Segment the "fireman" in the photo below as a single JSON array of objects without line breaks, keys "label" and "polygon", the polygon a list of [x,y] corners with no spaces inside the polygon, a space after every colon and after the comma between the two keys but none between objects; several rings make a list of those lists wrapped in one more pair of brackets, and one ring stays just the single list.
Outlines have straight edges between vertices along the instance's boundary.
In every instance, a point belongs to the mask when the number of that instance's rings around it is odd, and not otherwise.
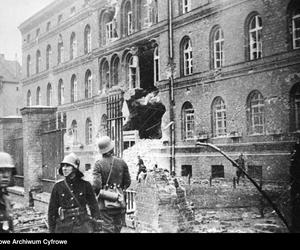
[{"label": "fireman", "polygon": [[7,153],[3,152],[0,152],[0,233],[12,233],[13,231],[13,223],[12,208],[11,203],[8,197],[7,187],[8,187],[12,179],[12,177],[13,171],[15,167],[13,163],[12,157]]}]

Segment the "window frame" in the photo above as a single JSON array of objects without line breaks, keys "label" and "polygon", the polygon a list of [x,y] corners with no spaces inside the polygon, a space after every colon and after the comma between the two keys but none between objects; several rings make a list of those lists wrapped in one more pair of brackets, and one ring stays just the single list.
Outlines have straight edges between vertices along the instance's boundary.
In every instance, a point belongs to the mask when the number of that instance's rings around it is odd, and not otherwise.
[{"label": "window frame", "polygon": [[[292,16],[292,32],[293,48],[294,50],[299,49],[300,49],[300,10],[299,13],[296,14]],[[299,27],[295,27],[295,19],[299,19]],[[296,34],[298,30],[299,34],[298,38],[296,35]],[[298,48],[297,46],[297,41],[299,44]]]},{"label": "window frame", "polygon": [[[225,60],[224,59],[224,43],[225,43],[223,30],[219,27],[214,30],[213,37],[213,42],[212,40],[213,46],[213,63],[214,69],[219,69],[223,67],[224,65]],[[216,37],[219,32],[219,39],[216,39]],[[220,58],[217,57],[218,54],[220,54]],[[218,48],[219,45],[219,50]]]},{"label": "window frame", "polygon": [[[259,14],[255,14],[250,18],[248,28],[249,49],[249,58],[250,60],[254,60],[261,59],[263,56],[263,50],[262,46],[263,46],[262,36],[263,24],[261,16]],[[251,28],[253,21],[255,22],[255,27],[253,28]],[[255,34],[255,38],[254,40],[252,34]],[[254,45],[256,45],[256,48],[254,48]],[[260,25],[261,22],[261,27]]]},{"label": "window frame", "polygon": [[259,91],[255,90],[250,93],[248,99],[248,104],[247,104],[249,112],[248,116],[249,124],[249,128],[248,130],[250,135],[263,135],[265,131],[265,107],[264,98],[262,94]]},{"label": "window frame", "polygon": [[214,99],[212,105],[212,120],[213,136],[216,137],[226,137],[227,135],[227,115],[226,106],[225,102],[222,97],[219,96]]}]

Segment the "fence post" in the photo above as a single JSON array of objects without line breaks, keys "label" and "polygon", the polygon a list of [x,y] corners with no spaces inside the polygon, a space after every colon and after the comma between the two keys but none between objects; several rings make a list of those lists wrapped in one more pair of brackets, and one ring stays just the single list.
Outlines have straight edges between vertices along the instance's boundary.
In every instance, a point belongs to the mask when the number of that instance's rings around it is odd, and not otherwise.
[{"label": "fence post", "polygon": [[236,189],[236,179],[237,178],[233,177],[233,188]]}]

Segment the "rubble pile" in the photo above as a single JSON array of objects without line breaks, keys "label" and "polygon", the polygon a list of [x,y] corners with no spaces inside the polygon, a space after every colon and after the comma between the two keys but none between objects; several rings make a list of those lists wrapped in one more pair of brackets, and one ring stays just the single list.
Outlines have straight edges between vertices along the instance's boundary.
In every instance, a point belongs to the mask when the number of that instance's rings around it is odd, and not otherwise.
[{"label": "rubble pile", "polygon": [[144,139],[146,140],[141,140],[137,141],[135,145],[123,151],[123,158],[126,162],[129,168],[129,171],[132,179],[135,179],[137,174],[138,169],[137,164],[138,161],[137,156],[140,155],[144,162],[145,166],[146,166],[148,171],[153,169],[156,163],[160,169],[161,168],[162,168],[156,160],[154,156],[153,158],[152,148],[161,147],[162,145],[162,141],[160,140],[156,140]]},{"label": "rubble pile", "polygon": [[33,208],[29,207],[21,207],[23,208],[18,208],[13,210],[13,214],[14,232],[17,233],[47,233],[48,231],[48,226],[47,221],[46,214],[38,211]]}]

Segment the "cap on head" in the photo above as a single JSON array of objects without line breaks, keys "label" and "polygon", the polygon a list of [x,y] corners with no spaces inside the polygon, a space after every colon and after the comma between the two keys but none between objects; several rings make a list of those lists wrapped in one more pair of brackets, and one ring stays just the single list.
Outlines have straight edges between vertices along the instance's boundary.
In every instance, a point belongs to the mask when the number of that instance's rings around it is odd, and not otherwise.
[{"label": "cap on head", "polygon": [[97,143],[99,150],[99,151],[101,154],[105,154],[109,152],[113,149],[114,149],[114,146],[111,140],[108,136],[104,136],[100,138],[99,139]]},{"label": "cap on head", "polygon": [[5,152],[0,152],[0,168],[15,168],[12,157],[11,156],[11,155]]},{"label": "cap on head", "polygon": [[62,171],[62,167],[65,163],[66,164],[73,166],[75,169],[79,169],[80,161],[78,157],[75,153],[74,154],[73,152],[68,155],[64,157],[63,161],[61,162],[60,167],[58,171],[60,175],[63,175]]}]

